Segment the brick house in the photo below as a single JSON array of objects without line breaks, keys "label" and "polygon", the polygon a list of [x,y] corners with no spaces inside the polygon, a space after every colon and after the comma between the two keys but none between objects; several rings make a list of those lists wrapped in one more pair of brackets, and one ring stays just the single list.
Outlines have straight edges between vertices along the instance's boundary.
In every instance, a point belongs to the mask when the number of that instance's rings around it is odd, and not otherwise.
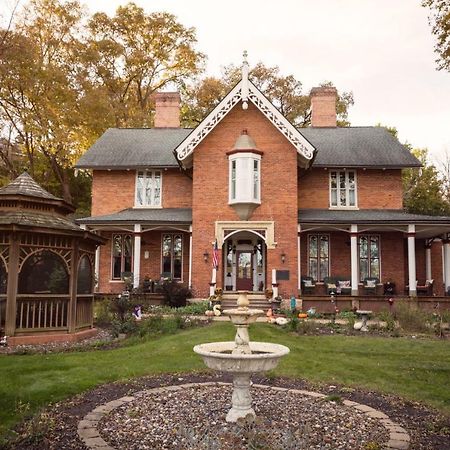
[{"label": "brick house", "polygon": [[[442,296],[450,285],[450,217],[436,217],[408,214],[402,208],[402,169],[420,167],[420,162],[385,129],[380,127],[356,127],[340,128],[336,126],[336,90],[328,86],[311,90],[312,124],[310,128],[295,129],[248,78],[248,65],[244,62],[242,79],[195,129],[179,128],[180,96],[175,92],[156,94],[155,126],[151,129],[108,129],[77,163],[77,168],[93,170],[92,216],[80,219],[78,223],[110,240],[95,254],[99,293],[119,292],[123,289],[122,272],[132,272],[135,287],[140,286],[144,277],[156,280],[169,277],[189,285],[197,297],[206,297],[216,285],[228,292],[243,289],[259,292],[275,286],[275,292],[285,297],[300,292],[326,295],[330,277],[341,277],[337,282],[353,296],[362,295],[370,278],[376,279],[375,291],[379,294],[385,282],[392,281],[398,294],[416,296],[417,284],[424,287],[426,280],[434,280],[433,293]],[[218,269],[211,268],[216,255],[218,260]]]}]

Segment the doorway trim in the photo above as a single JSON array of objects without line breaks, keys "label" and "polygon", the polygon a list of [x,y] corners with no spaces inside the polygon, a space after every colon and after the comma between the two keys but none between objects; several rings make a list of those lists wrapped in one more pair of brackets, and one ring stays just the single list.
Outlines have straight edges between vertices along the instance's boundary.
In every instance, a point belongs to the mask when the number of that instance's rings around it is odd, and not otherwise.
[{"label": "doorway trim", "polygon": [[267,249],[275,249],[277,245],[274,234],[274,221],[215,221],[215,238],[217,239],[218,247],[223,247],[224,241],[232,235],[242,231],[248,231],[260,237],[265,242]]}]

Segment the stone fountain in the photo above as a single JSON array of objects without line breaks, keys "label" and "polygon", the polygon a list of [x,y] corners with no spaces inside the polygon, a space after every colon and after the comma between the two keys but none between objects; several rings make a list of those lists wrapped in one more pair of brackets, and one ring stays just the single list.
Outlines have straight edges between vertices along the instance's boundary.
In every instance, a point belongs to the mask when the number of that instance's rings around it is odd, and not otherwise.
[{"label": "stone fountain", "polygon": [[261,342],[250,342],[248,328],[251,323],[255,322],[258,317],[265,315],[263,310],[250,309],[247,292],[243,291],[238,294],[237,309],[223,310],[224,314],[229,316],[237,330],[234,341],[201,344],[194,347],[194,351],[201,356],[207,367],[219,371],[233,374],[233,383],[232,406],[226,417],[226,422],[236,422],[241,418],[256,417],[255,413],[252,407],[252,399],[250,391],[251,381],[251,374],[267,371],[276,367],[281,357],[289,354],[289,348],[283,345]]}]

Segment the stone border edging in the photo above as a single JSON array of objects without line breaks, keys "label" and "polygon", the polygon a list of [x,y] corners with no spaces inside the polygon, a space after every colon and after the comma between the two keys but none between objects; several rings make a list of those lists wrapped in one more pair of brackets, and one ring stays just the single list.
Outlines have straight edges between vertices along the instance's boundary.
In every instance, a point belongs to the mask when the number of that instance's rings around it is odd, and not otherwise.
[{"label": "stone border edging", "polygon": [[[200,383],[190,383],[149,389],[137,392],[132,396],[125,396],[98,406],[86,415],[78,424],[78,436],[90,450],[117,450],[105,442],[100,436],[97,426],[100,420],[107,414],[118,407],[131,402],[144,393],[158,393],[174,391],[193,387],[233,385],[232,383],[220,382],[204,382]],[[385,414],[369,406],[348,400],[343,400],[343,404],[354,408],[364,413],[369,417],[378,419],[381,423],[389,432],[389,440],[385,447],[390,450],[408,450],[410,447],[410,437],[406,430],[398,424],[394,422]],[[254,384],[251,386],[262,389],[271,389],[275,391],[284,392],[288,391],[297,394],[306,395],[312,397],[323,398],[327,395],[310,391],[277,387],[268,385]]]}]

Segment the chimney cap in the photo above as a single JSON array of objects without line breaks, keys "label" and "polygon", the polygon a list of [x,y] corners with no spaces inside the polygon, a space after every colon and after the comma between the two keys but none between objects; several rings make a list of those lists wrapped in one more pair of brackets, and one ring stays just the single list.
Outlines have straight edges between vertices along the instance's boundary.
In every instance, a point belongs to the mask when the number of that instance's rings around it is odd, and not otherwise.
[{"label": "chimney cap", "polygon": [[318,87],[313,87],[310,92],[310,97],[317,96],[330,96],[332,95],[337,96],[337,91],[336,87],[332,86],[320,86]]}]

